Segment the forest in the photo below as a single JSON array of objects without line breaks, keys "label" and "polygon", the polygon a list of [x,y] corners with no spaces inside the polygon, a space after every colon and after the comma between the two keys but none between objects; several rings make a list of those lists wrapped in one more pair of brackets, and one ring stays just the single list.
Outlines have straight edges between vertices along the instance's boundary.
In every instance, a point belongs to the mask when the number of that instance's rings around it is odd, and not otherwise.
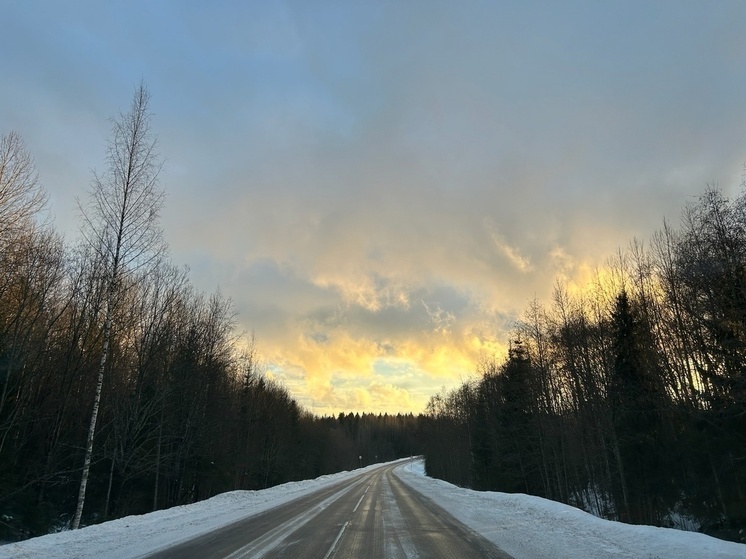
[{"label": "forest", "polygon": [[21,135],[11,131],[0,138],[0,540],[13,540],[197,501],[233,489],[259,489],[419,453],[416,418],[410,415],[341,414],[337,417],[316,417],[301,408],[282,385],[263,374],[253,339],[237,336],[232,302],[219,294],[199,293],[190,283],[187,270],[170,262],[157,219],[164,197],[158,181],[161,163],[150,124],[147,88],[138,87],[130,110],[113,120],[106,171],[95,174],[87,198],[80,201],[82,241],[69,246],[40,216],[47,199]]},{"label": "forest", "polygon": [[428,406],[428,437],[423,441],[427,474],[461,485],[486,490],[527,493],[574,505],[606,518],[634,523],[690,529],[741,542],[746,524],[746,194],[731,202],[713,185],[683,210],[680,226],[665,223],[647,244],[636,239],[610,259],[585,290],[573,290],[557,281],[551,303],[530,302],[511,339],[509,354],[504,361],[488,360],[481,364],[478,379],[432,397]]},{"label": "forest", "polygon": [[342,414],[319,418],[299,406],[287,389],[263,372],[255,341],[237,335],[233,304],[219,293],[201,293],[190,283],[188,270],[171,262],[158,219],[165,195],[158,182],[162,164],[150,120],[148,91],[142,84],[135,92],[130,109],[113,119],[105,170],[94,174],[89,191],[79,202],[81,238],[71,244],[42,219],[47,199],[22,136],[10,131],[0,138],[0,540],[19,539],[201,500],[232,489],[256,489],[417,454],[424,454],[427,474],[465,487],[536,495],[568,503],[609,519],[698,530],[733,540],[746,525],[746,195],[731,201],[714,185],[683,210],[680,225],[667,224],[647,242],[634,240],[598,271],[592,284],[580,290],[557,281],[551,302],[533,301],[515,327],[506,359],[487,359],[476,367],[474,379],[432,397],[423,415]]}]

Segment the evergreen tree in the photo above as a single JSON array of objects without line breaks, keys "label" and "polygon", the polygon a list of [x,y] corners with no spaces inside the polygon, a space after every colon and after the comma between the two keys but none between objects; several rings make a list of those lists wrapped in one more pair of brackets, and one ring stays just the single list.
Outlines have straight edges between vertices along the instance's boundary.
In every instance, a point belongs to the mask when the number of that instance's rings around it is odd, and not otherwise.
[{"label": "evergreen tree", "polygon": [[662,489],[666,484],[662,456],[664,443],[662,417],[666,399],[659,368],[645,328],[626,292],[622,291],[617,297],[612,315],[614,363],[610,389],[610,403],[615,439],[613,445],[619,471],[619,484],[616,491],[618,508],[623,518],[631,522],[650,523],[660,522],[663,511]]}]

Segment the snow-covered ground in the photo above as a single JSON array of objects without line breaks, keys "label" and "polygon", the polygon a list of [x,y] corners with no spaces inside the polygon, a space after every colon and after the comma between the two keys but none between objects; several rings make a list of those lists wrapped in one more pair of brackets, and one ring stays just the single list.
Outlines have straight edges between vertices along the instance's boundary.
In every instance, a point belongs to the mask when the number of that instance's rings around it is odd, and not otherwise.
[{"label": "snow-covered ground", "polygon": [[423,462],[417,461],[398,468],[397,473],[400,479],[430,499],[471,528],[517,559],[586,559],[746,559],[746,545],[727,542],[702,534],[648,526],[635,526],[602,519],[573,507],[545,499],[528,495],[473,491],[425,476]]},{"label": "snow-covered ground", "polygon": [[270,509],[313,492],[326,486],[375,468],[379,464],[361,469],[324,476],[311,480],[288,483],[260,491],[233,491],[193,504],[175,507],[147,514],[131,516],[71,531],[65,531],[0,546],[0,559],[88,559],[129,559],[141,557]]},{"label": "snow-covered ground", "polygon": [[[425,476],[422,461],[404,461],[396,471],[400,479],[437,503],[467,525],[518,559],[605,558],[666,559],[746,559],[746,545],[721,541],[701,534],[643,526],[632,526],[600,519],[572,507],[531,496],[466,490]],[[262,491],[237,491],[223,494],[202,502],[139,516],[132,516],[74,531],[68,531],[0,546],[0,558],[136,558],[268,509],[362,472],[357,470],[322,477],[309,481],[289,483]]]}]

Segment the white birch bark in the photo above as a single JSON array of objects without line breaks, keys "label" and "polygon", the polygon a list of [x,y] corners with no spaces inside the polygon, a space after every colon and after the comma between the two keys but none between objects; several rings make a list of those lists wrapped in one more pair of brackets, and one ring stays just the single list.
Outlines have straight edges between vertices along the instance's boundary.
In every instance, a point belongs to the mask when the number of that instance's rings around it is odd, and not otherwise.
[{"label": "white birch bark", "polygon": [[93,405],[86,442],[86,447],[76,508],[71,529],[78,529],[81,521],[94,446],[95,431],[112,335],[116,302],[127,275],[151,266],[165,250],[158,222],[159,213],[163,203],[164,193],[158,186],[158,177],[162,163],[156,152],[156,142],[150,133],[148,108],[149,94],[142,83],[136,90],[130,111],[113,120],[113,134],[109,143],[107,160],[110,166],[104,176],[94,175],[89,202],[86,208],[79,204],[83,221],[83,237],[105,262],[107,290],[101,354]]}]

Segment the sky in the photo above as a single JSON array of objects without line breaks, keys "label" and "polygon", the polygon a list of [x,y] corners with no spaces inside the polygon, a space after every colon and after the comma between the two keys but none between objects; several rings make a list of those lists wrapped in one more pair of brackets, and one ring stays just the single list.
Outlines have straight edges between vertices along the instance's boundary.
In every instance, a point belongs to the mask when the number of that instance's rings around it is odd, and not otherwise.
[{"label": "sky", "polygon": [[208,293],[217,291],[234,301],[238,330],[254,336],[265,371],[283,383],[303,406],[316,413],[422,411],[431,395],[473,376],[480,361],[504,354],[513,325],[533,299],[548,303],[557,279],[582,285],[595,268],[634,238],[646,239],[713,182],[731,196],[740,192],[746,158],[746,32],[746,3],[739,0],[579,2],[393,1],[112,1],[0,0],[0,133],[19,132],[35,160],[57,229],[72,242],[79,238],[75,199],[85,195],[94,170],[102,171],[111,117],[128,109],[135,87],[143,80],[151,94],[152,125],[165,161],[160,183],[168,194],[162,222],[175,264],[188,266],[194,286]]}]

